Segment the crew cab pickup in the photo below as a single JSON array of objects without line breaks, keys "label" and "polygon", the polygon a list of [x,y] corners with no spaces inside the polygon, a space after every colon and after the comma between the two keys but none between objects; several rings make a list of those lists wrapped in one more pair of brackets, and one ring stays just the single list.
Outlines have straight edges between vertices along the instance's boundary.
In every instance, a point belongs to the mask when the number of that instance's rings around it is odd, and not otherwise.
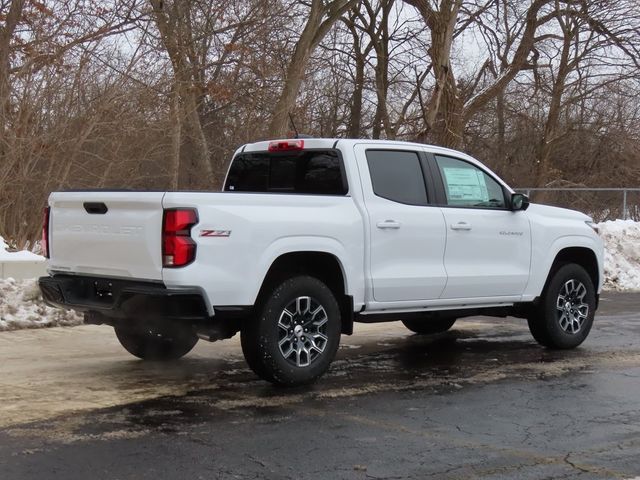
[{"label": "crew cab pickup", "polygon": [[233,156],[222,192],[185,192],[75,191],[50,194],[42,238],[48,254],[48,275],[38,281],[47,303],[84,312],[86,323],[111,325],[124,348],[137,357],[154,360],[176,359],[188,353],[200,338],[211,341],[229,338],[240,331],[242,349],[249,366],[262,378],[282,386],[312,382],[327,370],[338,348],[341,334],[351,334],[354,322],[400,321],[417,335],[444,332],[459,318],[476,315],[525,317],[534,338],[545,347],[565,349],[581,345],[591,329],[603,279],[603,244],[590,217],[578,212],[530,203],[525,195],[516,192],[480,162],[464,153],[434,146],[405,142],[341,139],[288,139],[243,145]]}]

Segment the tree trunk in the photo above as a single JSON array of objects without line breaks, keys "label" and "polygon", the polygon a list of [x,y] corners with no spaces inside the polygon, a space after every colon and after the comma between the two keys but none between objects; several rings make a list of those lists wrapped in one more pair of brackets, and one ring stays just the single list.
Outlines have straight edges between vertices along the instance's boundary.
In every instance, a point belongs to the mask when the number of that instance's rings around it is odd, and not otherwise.
[{"label": "tree trunk", "polygon": [[356,52],[356,53],[354,88],[350,110],[350,117],[348,134],[349,138],[360,138],[361,134],[362,110],[363,92],[364,88],[365,70],[365,59],[358,50]]},{"label": "tree trunk", "polygon": [[281,138],[288,135],[290,121],[289,116],[292,112],[311,52],[311,44],[309,39],[301,37],[297,45],[286,73],[283,89],[277,103],[269,126],[268,133],[271,138]]},{"label": "tree trunk", "polygon": [[538,186],[543,185],[554,175],[554,166],[552,160],[553,145],[557,135],[562,106],[562,99],[569,70],[569,63],[573,37],[569,32],[565,33],[558,71],[552,88],[550,105],[541,140],[538,153],[538,158],[535,170],[536,174],[536,183]]},{"label": "tree trunk", "polygon": [[343,13],[356,3],[356,0],[336,0],[326,3],[322,0],[312,0],[308,20],[297,43],[292,57],[287,68],[282,91],[274,109],[273,115],[268,130],[269,137],[276,138],[284,136],[288,133],[289,115],[295,105],[295,101],[299,91],[309,59],[313,51]]},{"label": "tree trunk", "polygon": [[[190,62],[188,48],[193,42],[193,35],[189,28],[189,12],[185,11],[184,7],[188,8],[187,0],[175,0],[171,12],[167,13],[163,0],[150,0],[153,10],[154,18],[164,46],[170,58],[174,73],[174,90],[178,96],[178,113],[183,120],[180,131],[182,148],[181,155],[187,155],[188,162],[194,167],[187,170],[181,178],[186,178],[187,182],[185,186],[190,188],[198,186],[212,188],[215,181],[215,176],[210,159],[210,154],[199,113],[199,95],[198,80],[195,76],[198,70]],[[180,167],[184,169],[184,162],[180,162]]]},{"label": "tree trunk", "polygon": [[[447,83],[444,90],[441,101],[440,110],[443,120],[436,125],[435,136],[436,142],[440,145],[450,148],[457,149],[461,148],[463,141],[463,136],[466,123],[463,118],[463,103],[458,94],[457,88]],[[452,73],[447,77],[447,82],[454,82]]]},{"label": "tree trunk", "polygon": [[3,166],[8,166],[10,171],[12,168],[7,163],[5,156],[10,149],[8,134],[8,127],[11,115],[11,83],[10,79],[11,61],[11,42],[16,28],[21,18],[25,0],[12,0],[8,12],[4,21],[4,26],[0,26],[0,160],[2,160]]},{"label": "tree trunk", "polygon": [[505,154],[505,137],[506,133],[505,118],[505,100],[504,91],[500,91],[496,98],[497,142],[497,151],[498,163],[507,168]]},{"label": "tree trunk", "polygon": [[387,67],[386,63],[389,59],[382,53],[378,53],[379,49],[377,49],[377,55],[375,73],[376,95],[377,102],[372,131],[372,138],[377,139],[381,137],[382,128],[389,122],[384,119],[388,118],[386,106],[388,86],[387,71]]},{"label": "tree trunk", "polygon": [[376,54],[375,79],[377,104],[373,127],[373,138],[378,139],[383,128],[387,139],[393,139],[395,136],[390,121],[387,106],[387,100],[389,85],[388,73],[389,61],[388,7],[394,2],[392,1],[383,6],[381,22],[381,30],[379,38],[373,39],[374,47]]},{"label": "tree trunk", "polygon": [[179,189],[180,169],[181,162],[180,149],[182,133],[182,123],[181,110],[179,104],[179,96],[177,92],[173,91],[171,96],[170,105],[170,117],[173,124],[173,129],[171,139],[171,157],[170,180],[170,188],[175,191]]},{"label": "tree trunk", "polygon": [[[443,96],[446,90],[451,89],[449,101],[452,99],[451,94],[455,95],[456,84],[451,68],[450,61],[454,30],[463,0],[443,0],[438,11],[433,9],[429,0],[407,0],[407,2],[417,8],[431,33],[431,45],[427,52],[432,62],[435,82],[432,94],[426,105],[426,110],[424,117],[427,124],[426,128],[430,131],[435,130],[436,119],[439,113]],[[441,133],[441,137],[446,136]]]}]

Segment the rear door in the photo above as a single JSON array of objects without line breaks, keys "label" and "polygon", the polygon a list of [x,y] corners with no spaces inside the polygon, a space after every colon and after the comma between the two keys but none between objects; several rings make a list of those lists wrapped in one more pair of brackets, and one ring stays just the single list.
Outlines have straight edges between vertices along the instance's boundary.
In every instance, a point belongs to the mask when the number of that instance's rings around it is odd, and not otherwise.
[{"label": "rear door", "polygon": [[48,198],[51,209],[50,224],[50,256],[49,269],[58,272],[70,272],[91,275],[158,280],[162,280],[161,236],[163,215],[162,200],[164,192],[55,192]]},{"label": "rear door", "polygon": [[487,171],[468,161],[448,156],[434,155],[435,180],[439,182],[439,200],[446,223],[447,241],[444,262],[448,277],[447,285],[442,294],[444,299],[465,298],[518,296],[522,294],[529,278],[531,251],[531,239],[530,224],[525,211],[511,211],[508,207],[508,193],[498,181]]},{"label": "rear door", "polygon": [[445,287],[446,277],[443,261],[446,234],[443,215],[439,207],[429,206],[429,195],[433,195],[428,186],[430,181],[424,175],[426,157],[419,149],[383,147],[373,144],[360,144],[355,146],[355,151],[369,223],[369,262],[375,302],[389,302],[437,299]]}]

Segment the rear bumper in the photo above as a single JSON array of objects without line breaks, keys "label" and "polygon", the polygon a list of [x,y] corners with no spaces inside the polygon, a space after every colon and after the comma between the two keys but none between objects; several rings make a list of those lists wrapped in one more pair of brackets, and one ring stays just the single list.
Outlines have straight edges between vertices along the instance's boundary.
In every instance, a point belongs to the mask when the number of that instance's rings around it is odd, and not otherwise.
[{"label": "rear bumper", "polygon": [[160,320],[173,320],[199,323],[210,318],[202,292],[198,289],[168,289],[160,282],[147,282],[84,276],[58,274],[53,276],[40,277],[38,282],[45,302],[50,305],[113,319]]}]

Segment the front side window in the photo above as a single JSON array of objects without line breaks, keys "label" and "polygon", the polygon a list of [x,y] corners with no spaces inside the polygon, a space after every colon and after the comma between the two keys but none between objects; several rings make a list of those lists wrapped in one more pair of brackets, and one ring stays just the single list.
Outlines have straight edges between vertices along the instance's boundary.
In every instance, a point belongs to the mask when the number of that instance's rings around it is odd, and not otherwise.
[{"label": "front side window", "polygon": [[462,207],[495,208],[502,209],[506,207],[505,196],[502,186],[494,179],[478,167],[470,163],[454,158],[436,155],[436,160],[444,185],[447,206]]},{"label": "front side window", "polygon": [[226,191],[266,193],[316,194],[321,195],[346,195],[347,190],[340,158],[335,150],[320,151],[314,150],[309,150],[300,152],[282,153],[274,153],[262,152],[240,154],[235,157],[229,171],[224,189]]},{"label": "front side window", "polygon": [[366,156],[374,193],[380,197],[397,202],[412,205],[427,205],[427,194],[419,157],[416,152],[381,150],[367,150]]}]

